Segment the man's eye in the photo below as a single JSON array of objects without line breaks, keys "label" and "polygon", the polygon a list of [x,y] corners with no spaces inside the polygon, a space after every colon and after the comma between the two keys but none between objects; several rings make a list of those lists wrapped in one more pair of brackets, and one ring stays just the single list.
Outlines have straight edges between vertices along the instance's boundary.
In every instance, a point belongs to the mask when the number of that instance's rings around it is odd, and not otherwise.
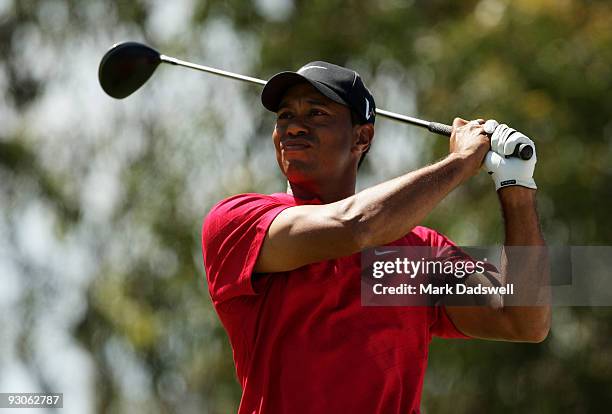
[{"label": "man's eye", "polygon": [[280,112],[282,113],[278,113],[277,118],[280,119],[289,119],[291,116],[290,112]]},{"label": "man's eye", "polygon": [[327,115],[327,113],[321,110],[317,109],[312,109],[311,111],[311,115]]}]

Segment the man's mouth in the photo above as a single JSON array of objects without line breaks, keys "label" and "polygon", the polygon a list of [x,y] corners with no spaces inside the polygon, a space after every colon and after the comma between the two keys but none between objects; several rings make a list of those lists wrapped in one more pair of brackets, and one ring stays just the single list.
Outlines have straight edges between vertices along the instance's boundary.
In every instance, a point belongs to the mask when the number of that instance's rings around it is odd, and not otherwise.
[{"label": "man's mouth", "polygon": [[306,149],[311,147],[310,143],[304,140],[287,140],[283,142],[281,142],[281,149],[285,151],[297,151]]}]

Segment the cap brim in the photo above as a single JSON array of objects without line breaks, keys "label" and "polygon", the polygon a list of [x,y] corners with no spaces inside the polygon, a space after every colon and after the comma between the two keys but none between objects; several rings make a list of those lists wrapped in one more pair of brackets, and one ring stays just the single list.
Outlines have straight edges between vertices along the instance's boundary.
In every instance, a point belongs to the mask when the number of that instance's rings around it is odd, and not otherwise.
[{"label": "cap brim", "polygon": [[266,84],[261,95],[261,100],[264,107],[273,112],[277,112],[282,99],[288,89],[297,84],[306,82],[309,83],[325,96],[334,101],[343,105],[349,106],[339,95],[330,88],[324,84],[307,78],[300,74],[295,72],[280,72],[272,77]]}]

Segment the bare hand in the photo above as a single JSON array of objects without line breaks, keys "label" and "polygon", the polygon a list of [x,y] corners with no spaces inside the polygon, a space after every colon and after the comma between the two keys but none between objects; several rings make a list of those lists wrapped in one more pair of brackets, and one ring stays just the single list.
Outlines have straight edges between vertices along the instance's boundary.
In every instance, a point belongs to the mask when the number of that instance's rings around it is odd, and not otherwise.
[{"label": "bare hand", "polygon": [[485,133],[483,125],[485,120],[481,119],[469,121],[459,118],[455,118],[453,122],[453,131],[450,140],[450,153],[459,155],[466,162],[468,174],[471,176],[477,174],[487,153],[490,149],[490,137]]}]

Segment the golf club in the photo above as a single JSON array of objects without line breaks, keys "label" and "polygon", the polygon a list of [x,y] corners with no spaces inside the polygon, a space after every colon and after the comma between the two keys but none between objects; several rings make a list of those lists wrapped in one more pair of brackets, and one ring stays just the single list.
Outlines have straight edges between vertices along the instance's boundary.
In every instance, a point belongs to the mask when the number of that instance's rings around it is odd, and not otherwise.
[{"label": "golf club", "polygon": [[[146,45],[136,42],[122,42],[114,45],[106,52],[101,61],[98,74],[102,89],[110,96],[117,99],[122,99],[130,95],[141,87],[152,75],[161,62],[206,72],[225,77],[265,86],[266,81],[259,79],[230,72],[181,60],[161,54],[156,50]],[[436,122],[428,121],[376,108],[377,115],[398,121],[426,128],[431,132],[445,136],[450,136],[452,132],[452,126]],[[533,148],[525,143],[517,146],[512,154],[505,157],[515,157],[527,160],[533,156]]]}]

